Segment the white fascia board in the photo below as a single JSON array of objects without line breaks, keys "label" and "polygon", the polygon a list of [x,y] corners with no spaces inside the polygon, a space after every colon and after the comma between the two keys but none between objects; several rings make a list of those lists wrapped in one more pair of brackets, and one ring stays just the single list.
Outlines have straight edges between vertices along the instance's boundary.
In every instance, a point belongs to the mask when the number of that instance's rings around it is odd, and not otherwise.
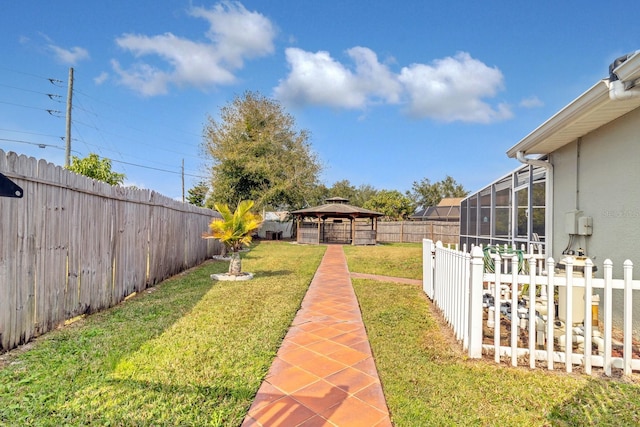
[{"label": "white fascia board", "polygon": [[598,82],[588,90],[546,121],[515,145],[507,151],[508,157],[515,158],[518,152],[520,151],[526,154],[549,154],[534,150],[537,145],[561,129],[574,122],[582,116],[608,101],[609,97],[608,90],[607,79],[603,79]]},{"label": "white fascia board", "polygon": [[[514,159],[519,151],[527,154],[548,154],[548,150],[543,150],[536,147],[554,134],[570,125],[595,109],[605,105],[609,102],[608,87],[609,79],[603,79],[597,83],[584,93],[537,128],[518,143],[507,151],[507,155]],[[613,70],[620,80],[625,82],[640,79],[640,49],[614,70]]]}]

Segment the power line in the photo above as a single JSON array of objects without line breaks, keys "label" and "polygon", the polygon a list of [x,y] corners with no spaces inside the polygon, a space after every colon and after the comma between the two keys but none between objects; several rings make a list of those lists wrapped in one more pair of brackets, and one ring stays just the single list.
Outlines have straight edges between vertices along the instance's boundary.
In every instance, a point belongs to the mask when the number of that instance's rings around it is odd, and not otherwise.
[{"label": "power line", "polygon": [[[169,137],[165,134],[150,135],[149,130],[127,125],[125,120],[116,122],[120,125],[141,133],[143,137],[136,139],[132,137],[126,137],[110,131],[105,131],[90,115],[99,120],[103,117],[91,108],[91,102],[88,106],[79,101],[73,108],[74,112],[78,111],[87,115],[89,123],[78,120],[74,117],[73,126],[81,137],[72,139],[83,143],[88,151],[94,151],[88,147],[97,148],[99,152],[103,150],[110,151],[118,154],[123,160],[108,159],[115,163],[177,175],[182,175],[203,180],[209,178],[199,173],[189,173],[141,164],[124,160],[125,157],[112,142],[113,138],[104,138],[104,134],[123,140],[133,141],[137,145],[142,145],[158,150],[202,160],[201,157],[170,149],[146,143],[144,138],[153,137],[157,140],[173,141],[183,147],[193,147],[198,148],[199,144],[185,143],[184,140]],[[135,112],[124,112],[121,105],[117,107],[85,93],[80,90],[74,89],[74,93],[78,94],[108,107],[120,115],[137,116],[144,120],[153,120]],[[33,90],[1,83],[0,86],[12,89],[46,96],[51,101],[63,103],[61,95],[44,91]],[[51,116],[58,118],[64,117],[63,112],[58,109],[37,107],[6,101],[0,101],[3,104],[47,112]],[[87,142],[76,125],[87,127],[96,131],[103,141],[103,146]],[[58,79],[9,69],[5,67],[0,68],[16,73],[44,80],[57,87],[64,87],[65,81]],[[46,148],[50,147],[56,149],[62,150],[66,148],[51,144],[38,143],[21,139],[0,138],[0,141],[14,142]],[[0,129],[5,131],[64,139],[64,137],[40,133],[6,129]],[[178,130],[174,127],[164,125],[164,127],[185,135],[201,137],[200,134]],[[111,145],[114,149],[109,149],[104,145]],[[82,154],[76,150],[72,151],[80,156]]]},{"label": "power line", "polygon": [[58,82],[62,82],[61,80],[49,78],[49,77],[42,76],[31,73],[20,71],[5,67],[0,67],[0,69],[18,74],[34,77],[52,82],[52,80]]},{"label": "power line", "polygon": [[8,132],[26,134],[39,136],[43,136],[55,138],[61,138],[57,135],[46,134],[40,133],[32,132],[16,130],[1,128],[0,127],[0,131],[4,131]]},{"label": "power line", "polygon": [[[80,90],[73,91],[78,94],[86,97],[102,104],[110,108],[118,113],[122,113],[122,107],[120,106],[116,107],[107,102],[103,101],[92,96],[87,94]],[[184,144],[183,141],[172,138],[168,138],[164,135],[161,136],[165,139],[176,142],[183,145],[194,146],[190,144]],[[149,120],[151,118],[141,115],[134,111],[129,113],[127,115],[140,117],[140,118]],[[187,132],[182,129],[180,132],[187,135],[194,136],[199,138],[203,135],[199,134],[195,134],[191,132]],[[143,130],[132,126],[125,126],[131,129],[141,132],[148,132],[147,130]],[[172,130],[176,130],[173,127],[165,126],[164,127]]]},{"label": "power line", "polygon": [[[169,170],[135,163],[117,160],[102,156],[107,159],[113,162],[132,166],[147,169],[168,173],[179,175],[182,175],[182,172]],[[14,139],[4,138],[0,138],[0,141],[2,141],[27,144],[37,146],[40,148],[53,148],[61,150],[65,150],[65,147],[58,146],[51,144],[37,143],[29,141]],[[197,175],[189,173],[184,173],[185,176],[193,177],[198,178],[205,179],[209,177],[206,177],[201,175]],[[71,151],[78,154],[82,154],[76,150]]]},{"label": "power line", "polygon": [[50,144],[38,143],[33,142],[29,141],[13,139],[4,138],[0,138],[0,141],[4,141],[18,143],[22,143],[37,146],[40,148],[45,148],[49,147],[58,149],[63,150],[66,148]]},{"label": "power line", "polygon": [[59,95],[57,95],[39,91],[9,85],[0,83],[0,86],[25,92],[34,93],[36,94],[48,96],[49,98],[56,97],[62,97]]},{"label": "power line", "polygon": [[29,106],[15,103],[4,101],[0,101],[1,104],[3,104],[15,106],[25,108],[33,109],[37,110],[44,111],[48,112],[49,110],[44,108],[38,107]]},{"label": "power line", "polygon": [[[110,159],[112,162],[124,164],[137,167],[154,170],[179,175],[183,174],[182,173],[183,172],[169,170],[158,168],[127,162]],[[195,177],[197,178],[206,179],[209,177],[204,177],[204,176],[185,173],[184,174],[186,176]]]}]

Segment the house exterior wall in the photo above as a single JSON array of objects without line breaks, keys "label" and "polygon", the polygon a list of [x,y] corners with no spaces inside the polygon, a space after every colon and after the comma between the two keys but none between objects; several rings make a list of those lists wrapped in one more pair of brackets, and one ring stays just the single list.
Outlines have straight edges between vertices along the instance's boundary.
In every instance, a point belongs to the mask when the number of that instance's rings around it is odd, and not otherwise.
[{"label": "house exterior wall", "polygon": [[[593,258],[601,276],[603,261],[608,258],[614,262],[614,277],[622,277],[622,263],[629,258],[636,265],[640,265],[640,174],[640,109],[635,110],[552,153],[551,160],[554,166],[554,224],[553,255],[556,260],[560,259],[569,239],[565,226],[565,211],[578,210],[593,218],[593,235],[588,237],[579,236],[574,243],[572,249],[584,248],[588,256]],[[640,279],[640,269],[636,269],[634,279]]]},{"label": "house exterior wall", "polygon": [[[554,167],[554,217],[553,257],[557,262],[563,258],[562,252],[567,245],[569,237],[565,229],[565,212],[576,209],[593,218],[593,235],[586,237],[579,236],[572,249],[583,248],[597,267],[596,277],[602,277],[604,259],[613,260],[613,278],[623,278],[623,262],[629,258],[637,267],[640,263],[640,108],[598,129],[552,153],[550,157]],[[621,328],[623,312],[623,296],[621,290],[613,290],[613,320],[616,327]],[[633,336],[640,339],[640,294],[633,292]],[[640,279],[640,269],[634,268],[633,279]]]}]

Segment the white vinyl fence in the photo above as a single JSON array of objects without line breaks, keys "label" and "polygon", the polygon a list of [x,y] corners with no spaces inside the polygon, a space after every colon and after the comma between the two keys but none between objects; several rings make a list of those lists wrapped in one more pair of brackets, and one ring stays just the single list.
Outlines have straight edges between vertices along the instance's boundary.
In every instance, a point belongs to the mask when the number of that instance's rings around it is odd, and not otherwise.
[{"label": "white vinyl fence", "polygon": [[8,350],[56,327],[67,319],[113,306],[128,296],[221,252],[220,244],[210,239],[201,238],[212,218],[219,215],[213,211],[181,203],[152,191],[112,186],[77,175],[45,161],[0,151],[0,171],[23,189],[23,198],[0,197],[0,351]]},{"label": "white vinyl fence", "polygon": [[[612,375],[612,369],[620,369],[625,376],[640,370],[640,350],[633,344],[632,327],[633,290],[640,290],[640,281],[632,279],[633,264],[627,260],[623,264],[624,279],[613,279],[613,263],[609,260],[604,261],[604,279],[593,278],[593,264],[590,259],[579,260],[569,257],[563,260],[564,270],[556,273],[556,263],[551,257],[544,262],[536,254],[523,254],[519,257],[515,251],[492,253],[479,247],[472,248],[471,253],[449,249],[425,239],[423,243],[423,287],[426,294],[439,308],[470,357],[479,359],[484,354],[493,356],[497,364],[505,356],[515,366],[526,361],[531,369],[535,368],[538,360],[551,370],[560,362],[567,372],[571,372],[574,365],[583,367],[585,373],[591,374],[593,367],[601,368],[607,377]],[[614,309],[623,309],[622,329],[614,328],[612,317]],[[623,307],[614,307],[612,293],[615,288],[623,292]]]}]

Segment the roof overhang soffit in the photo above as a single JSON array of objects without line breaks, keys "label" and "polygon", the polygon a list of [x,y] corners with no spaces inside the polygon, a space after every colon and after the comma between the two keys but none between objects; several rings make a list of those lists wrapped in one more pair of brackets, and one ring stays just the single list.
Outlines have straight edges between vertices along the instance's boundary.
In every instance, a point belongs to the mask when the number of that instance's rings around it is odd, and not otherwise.
[{"label": "roof overhang soffit", "polygon": [[[609,79],[602,79],[588,90],[546,121],[506,152],[509,157],[515,158],[520,151],[526,155],[537,154],[548,154],[569,143],[615,120],[640,106],[640,97],[623,100],[611,100],[609,96]],[[621,80],[634,80],[640,78],[640,54],[636,54],[614,70]]]}]

